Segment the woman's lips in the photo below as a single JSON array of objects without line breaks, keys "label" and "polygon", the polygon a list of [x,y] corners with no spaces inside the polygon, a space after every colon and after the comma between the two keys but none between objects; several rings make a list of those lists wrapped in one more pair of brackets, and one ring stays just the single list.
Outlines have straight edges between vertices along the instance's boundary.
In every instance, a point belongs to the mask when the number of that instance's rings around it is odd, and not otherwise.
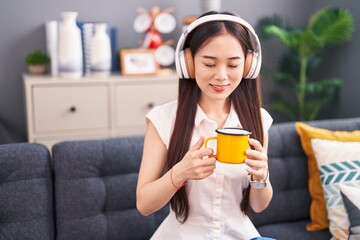
[{"label": "woman's lips", "polygon": [[217,92],[221,92],[225,91],[225,90],[228,85],[218,85],[210,84],[211,87]]}]

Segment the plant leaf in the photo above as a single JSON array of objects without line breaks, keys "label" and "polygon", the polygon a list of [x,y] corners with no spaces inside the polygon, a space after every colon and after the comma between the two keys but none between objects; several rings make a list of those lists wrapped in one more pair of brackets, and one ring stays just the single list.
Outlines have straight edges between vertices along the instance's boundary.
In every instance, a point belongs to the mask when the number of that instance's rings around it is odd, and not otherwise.
[{"label": "plant leaf", "polygon": [[323,104],[324,104],[322,100],[321,99],[319,100],[311,101],[307,101],[305,107],[305,112],[306,114],[305,119],[310,120],[315,120],[315,119],[319,112]]},{"label": "plant leaf", "polygon": [[255,28],[258,36],[261,40],[266,40],[268,39],[273,36],[265,31],[266,27],[273,25],[276,26],[280,27],[284,27],[284,20],[278,15],[276,14],[270,17],[265,17],[259,20],[257,23]]},{"label": "plant leaf", "polygon": [[299,43],[299,36],[301,33],[301,31],[299,30],[288,30],[284,28],[279,27],[274,25],[270,25],[265,28],[265,32],[270,35],[276,37],[287,46],[295,49],[298,47]]},{"label": "plant leaf", "polygon": [[295,121],[297,118],[296,108],[288,103],[286,102],[275,102],[271,104],[270,103],[269,107],[274,110],[284,114],[290,118],[291,120]]},{"label": "plant leaf", "polygon": [[314,54],[311,59],[310,58],[308,63],[307,70],[307,74],[311,73],[312,72],[317,69],[322,62],[322,58],[320,54]]},{"label": "plant leaf", "polygon": [[[307,84],[302,87],[304,87],[304,91],[308,94],[317,95],[325,95],[324,97],[331,95],[334,95],[335,91],[340,88],[340,87],[342,84],[342,80],[337,78],[332,78],[328,79],[323,79],[316,82],[308,82]],[[300,86],[301,85],[297,86],[300,87]]]},{"label": "plant leaf", "polygon": [[354,21],[352,15],[348,11],[341,9],[337,9],[323,8],[311,17],[308,25],[307,30],[312,33],[318,43],[318,46],[322,48],[324,46],[332,44],[332,45],[341,43],[350,39],[354,30]]},{"label": "plant leaf", "polygon": [[297,101],[295,99],[291,99],[291,95],[288,95],[285,99],[285,95],[279,92],[277,92],[273,94],[273,98],[274,100],[273,102],[269,104],[269,108],[273,110],[281,113],[285,115],[291,120],[295,120],[297,119],[298,107],[293,103]]},{"label": "plant leaf", "polygon": [[290,73],[282,72],[276,72],[272,74],[273,80],[281,85],[296,86],[297,82],[296,78]]}]

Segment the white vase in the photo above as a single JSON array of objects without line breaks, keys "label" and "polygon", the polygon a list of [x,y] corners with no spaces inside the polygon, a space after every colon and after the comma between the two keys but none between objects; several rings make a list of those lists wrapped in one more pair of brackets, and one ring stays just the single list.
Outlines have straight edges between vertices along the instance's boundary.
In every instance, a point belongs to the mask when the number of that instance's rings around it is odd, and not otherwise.
[{"label": "white vase", "polygon": [[107,24],[103,23],[97,23],[99,24],[95,24],[95,32],[91,42],[91,70],[92,74],[99,75],[109,75],[111,70],[111,46],[110,39],[106,31],[107,29]]},{"label": "white vase", "polygon": [[76,23],[76,19],[78,14],[77,12],[62,12],[62,21],[60,26],[59,35],[59,68],[60,76],[65,77],[75,78],[79,78],[82,76],[83,66],[82,42],[81,37],[81,32],[79,28]]},{"label": "white vase", "polygon": [[58,64],[58,22],[56,21],[49,21],[45,23],[46,40],[47,52],[50,58],[50,66],[51,66],[50,70],[51,76],[56,77],[58,76],[59,67]]},{"label": "white vase", "polygon": [[215,11],[220,12],[221,10],[221,0],[201,0],[201,9],[202,13],[203,13],[210,11]]}]

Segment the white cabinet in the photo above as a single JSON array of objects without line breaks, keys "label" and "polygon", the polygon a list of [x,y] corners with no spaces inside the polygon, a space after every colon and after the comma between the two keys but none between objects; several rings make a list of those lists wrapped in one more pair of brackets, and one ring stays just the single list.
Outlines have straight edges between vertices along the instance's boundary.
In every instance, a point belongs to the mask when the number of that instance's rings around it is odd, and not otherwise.
[{"label": "white cabinet", "polygon": [[109,108],[109,87],[105,84],[97,84],[85,86],[72,84],[63,86],[55,85],[51,86],[35,87],[32,89],[33,99],[33,111],[35,119],[34,124],[34,128],[35,132],[41,133],[85,129],[106,129],[110,127]]},{"label": "white cabinet", "polygon": [[115,92],[115,123],[116,135],[120,135],[133,133],[140,134],[145,132],[144,115],[153,107],[166,102],[170,99],[176,98],[177,90],[177,84],[165,84],[161,81],[153,81],[151,82],[145,81],[136,83],[135,82],[126,84],[116,83],[114,88]]},{"label": "white cabinet", "polygon": [[178,82],[175,72],[169,70],[162,70],[158,75],[129,77],[117,75],[112,75],[105,78],[89,77],[78,79],[53,78],[49,76],[42,76],[24,75],[28,141],[42,143],[50,148],[57,142],[65,140],[94,139],[130,135],[141,135],[145,133],[146,124],[145,119],[146,113],[154,106],[176,99]]}]

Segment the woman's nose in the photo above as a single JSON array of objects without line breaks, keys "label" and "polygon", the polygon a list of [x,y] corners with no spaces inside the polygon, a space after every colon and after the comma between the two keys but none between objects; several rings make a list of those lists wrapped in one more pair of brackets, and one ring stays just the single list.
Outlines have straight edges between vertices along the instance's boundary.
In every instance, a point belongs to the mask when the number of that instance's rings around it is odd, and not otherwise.
[{"label": "woman's nose", "polygon": [[227,71],[226,66],[219,66],[219,67],[216,74],[216,79],[220,81],[223,81],[227,79],[228,78],[227,75]]}]

